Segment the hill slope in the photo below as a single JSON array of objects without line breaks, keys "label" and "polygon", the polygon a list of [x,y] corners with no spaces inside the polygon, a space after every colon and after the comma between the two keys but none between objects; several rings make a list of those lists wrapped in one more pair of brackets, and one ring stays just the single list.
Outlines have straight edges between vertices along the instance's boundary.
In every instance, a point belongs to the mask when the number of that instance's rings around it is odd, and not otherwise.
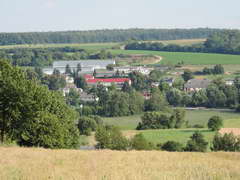
[{"label": "hill slope", "polygon": [[1,147],[0,150],[0,179],[82,179],[86,180],[91,179],[109,179],[120,180],[129,179],[133,180],[148,179],[202,179],[239,179],[240,175],[240,153],[226,153],[222,152],[212,153],[177,153],[150,151],[149,152],[143,151],[120,152],[118,151],[89,151],[67,150],[50,150],[33,148]]}]

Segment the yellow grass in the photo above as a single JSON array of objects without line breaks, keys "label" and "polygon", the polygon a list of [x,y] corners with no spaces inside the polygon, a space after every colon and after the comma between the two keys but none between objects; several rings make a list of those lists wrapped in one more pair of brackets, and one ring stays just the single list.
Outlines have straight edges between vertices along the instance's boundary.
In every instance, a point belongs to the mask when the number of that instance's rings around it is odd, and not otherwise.
[{"label": "yellow grass", "polygon": [[175,153],[155,151],[133,151],[129,152],[109,151],[90,151],[68,150],[49,150],[33,148],[1,147],[0,150],[0,179],[27,179],[41,180],[50,179],[69,179],[92,180],[154,180],[165,179],[184,180],[190,179],[195,180],[214,179],[218,180],[239,179],[240,175],[240,153],[226,153],[222,152],[212,153]]}]

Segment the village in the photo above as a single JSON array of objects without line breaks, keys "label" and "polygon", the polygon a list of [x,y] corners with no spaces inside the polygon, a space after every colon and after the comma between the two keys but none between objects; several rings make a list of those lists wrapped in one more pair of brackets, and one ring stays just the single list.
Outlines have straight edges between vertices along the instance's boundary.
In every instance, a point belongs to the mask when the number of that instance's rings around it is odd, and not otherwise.
[{"label": "village", "polygon": [[[151,72],[155,70],[160,72],[164,72],[165,76],[162,77],[160,81],[152,81],[151,84],[152,87],[159,87],[160,82],[164,82],[171,88],[177,78],[182,76],[184,72],[171,72],[167,66],[160,67],[132,66],[116,66],[116,60],[104,60],[85,60],[63,61],[55,61],[52,66],[53,67],[44,68],[43,71],[46,75],[52,75],[56,69],[66,81],[66,86],[60,89],[64,97],[69,93],[71,89],[79,93],[82,102],[92,102],[100,100],[97,96],[84,90],[81,88],[77,87],[74,82],[74,78],[71,73],[77,73],[77,75],[83,77],[86,83],[89,88],[96,87],[101,84],[107,89],[113,85],[120,90],[126,82],[131,87],[132,82],[129,77],[129,73],[136,72],[140,73],[145,76],[149,76]],[[205,78],[191,78],[183,84],[183,90],[190,95],[203,89],[205,89],[211,84],[212,80]],[[150,99],[151,95],[150,90],[142,90],[142,94],[145,100]],[[231,86],[235,83],[233,79],[226,79],[225,82],[226,85]]]}]

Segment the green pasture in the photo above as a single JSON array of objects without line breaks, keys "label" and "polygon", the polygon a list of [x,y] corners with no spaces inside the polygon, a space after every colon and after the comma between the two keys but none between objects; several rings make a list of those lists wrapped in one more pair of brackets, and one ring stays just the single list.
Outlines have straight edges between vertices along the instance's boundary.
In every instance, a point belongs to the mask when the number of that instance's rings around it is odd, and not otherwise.
[{"label": "green pasture", "polygon": [[240,55],[231,55],[223,54],[203,53],[197,53],[177,52],[170,52],[152,51],[132,50],[109,50],[114,54],[128,54],[126,55],[136,54],[155,55],[163,57],[163,60],[159,63],[162,64],[176,64],[180,62],[184,62],[185,65],[206,65],[225,64],[232,64],[232,65],[236,64],[240,64]]},{"label": "green pasture", "polygon": [[206,129],[162,129],[160,130],[150,130],[138,131],[135,133],[142,133],[145,138],[149,141],[156,144],[160,143],[164,143],[168,141],[176,141],[181,143],[186,144],[187,142],[195,131],[199,131],[204,135],[205,139],[209,142],[211,142],[215,133]]},{"label": "green pasture", "polygon": [[[222,117],[224,120],[224,127],[228,127],[229,128],[234,127],[238,127],[240,128],[240,113],[211,110],[187,110],[185,119],[188,121],[191,126],[198,124],[207,127],[207,123],[210,117],[217,115],[218,116]],[[124,130],[134,130],[137,126],[140,121],[141,121],[141,116],[143,115],[133,115],[135,116],[118,117],[108,118],[104,118],[103,120],[105,124],[117,126],[121,129]]]}]

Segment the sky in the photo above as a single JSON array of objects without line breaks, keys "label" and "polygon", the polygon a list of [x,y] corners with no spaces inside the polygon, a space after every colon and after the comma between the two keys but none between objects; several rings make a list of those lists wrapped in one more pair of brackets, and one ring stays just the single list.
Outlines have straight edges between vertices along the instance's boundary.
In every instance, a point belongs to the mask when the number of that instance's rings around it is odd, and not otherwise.
[{"label": "sky", "polygon": [[83,30],[108,29],[145,28],[195,28],[202,27],[217,28],[240,29],[240,13],[239,9],[240,5],[240,0],[0,0],[0,32],[29,32],[36,31],[40,32],[45,31]]}]

